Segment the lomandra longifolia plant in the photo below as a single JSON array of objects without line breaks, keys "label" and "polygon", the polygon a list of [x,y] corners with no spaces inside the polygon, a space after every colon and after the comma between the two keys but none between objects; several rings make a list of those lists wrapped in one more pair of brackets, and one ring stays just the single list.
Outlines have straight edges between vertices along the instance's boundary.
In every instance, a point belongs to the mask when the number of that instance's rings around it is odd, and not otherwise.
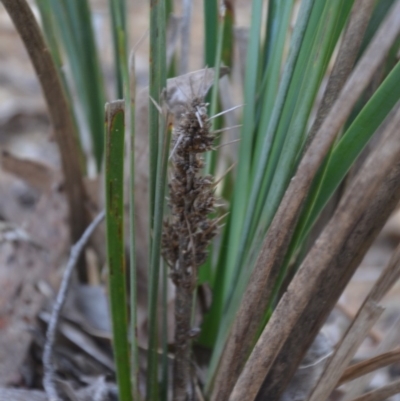
[{"label": "lomandra longifolia plant", "polygon": [[170,268],[172,280],[176,287],[175,312],[176,326],[175,339],[174,382],[174,400],[185,400],[192,387],[191,383],[191,339],[195,334],[191,328],[191,321],[193,298],[193,294],[196,288],[198,267],[205,262],[207,255],[207,248],[211,240],[216,234],[218,219],[213,219],[209,216],[214,210],[215,201],[213,179],[210,175],[202,175],[203,160],[201,154],[212,149],[214,136],[210,131],[210,124],[207,114],[207,106],[201,97],[194,97],[186,106],[173,135],[172,166],[172,178],[169,184],[170,197],[169,204],[172,216],[169,220],[165,221],[162,242],[164,256]]},{"label": "lomandra longifolia plant", "polygon": [[[25,0],[0,0],[6,6],[28,49],[46,94],[63,165],[66,191],[70,199],[71,229],[75,240],[82,228],[85,200],[77,140],[90,128],[92,143],[90,148],[81,143],[88,172],[102,169],[103,158],[114,185],[105,185],[107,203],[107,232],[110,299],[113,330],[113,344],[120,401],[164,401],[175,400],[243,401],[282,400],[281,396],[303,391],[301,399],[323,401],[337,387],[359,344],[368,333],[355,325],[347,333],[359,333],[351,348],[336,347],[314,390],[314,375],[305,392],[291,378],[304,372],[304,357],[371,243],[400,199],[400,147],[398,138],[400,86],[400,0],[301,0],[236,2],[228,0],[184,1],[182,26],[187,27],[202,13],[190,13],[191,5],[204,4],[204,57],[196,68],[211,67],[191,74],[175,71],[175,62],[192,60],[189,34],[170,18],[175,1],[159,0],[150,1],[149,26],[149,87],[135,89],[135,70],[128,62],[130,29],[139,16],[128,11],[133,2],[109,0],[115,49],[115,98],[125,98],[108,125],[109,157],[104,158],[103,116],[104,86],[88,0],[36,0],[48,46],[41,41],[39,28]],[[175,317],[172,376],[169,367],[169,295],[167,274],[162,274],[161,252],[169,267],[169,276],[174,284]],[[222,171],[233,162],[233,168],[223,181],[218,195],[227,214],[225,226],[215,239],[221,218],[214,215],[216,181],[205,172]],[[130,194],[130,232],[129,254],[130,258],[129,286],[125,285],[124,261],[126,248],[122,222],[128,218],[122,206],[123,192]],[[204,163],[201,154],[213,150],[216,132],[229,131],[239,145],[230,152],[211,152]],[[193,327],[196,288],[209,287],[212,302],[198,313],[199,329]],[[243,111],[210,121],[203,98],[213,85],[209,115],[220,115],[220,110],[232,111],[235,105],[243,105]],[[359,167],[353,180],[345,177],[364,149],[374,157]],[[235,33],[235,15],[251,7],[250,22]],[[129,152],[130,180],[124,180],[123,157]],[[139,358],[139,340],[146,341],[147,365]],[[363,392],[362,386],[355,386],[345,397],[352,400]],[[65,89],[53,91],[57,68]],[[124,131],[130,134],[130,151],[124,152]],[[175,115],[173,141],[170,145],[170,115]],[[135,314],[147,308],[147,318],[140,323]],[[366,147],[371,139],[384,138],[380,146]],[[231,71],[218,86],[224,65]],[[206,356],[205,369],[193,369]],[[373,290],[369,299],[377,304],[377,291]],[[70,66],[71,76],[65,77],[64,63]],[[217,137],[215,143],[227,144],[225,136]],[[170,215],[165,221],[165,203],[169,203]],[[166,201],[166,175],[171,177]],[[193,90],[201,77],[201,90]],[[112,215],[113,205],[117,205],[118,215]],[[135,242],[139,234],[145,246]],[[129,287],[129,309],[125,288]]]}]

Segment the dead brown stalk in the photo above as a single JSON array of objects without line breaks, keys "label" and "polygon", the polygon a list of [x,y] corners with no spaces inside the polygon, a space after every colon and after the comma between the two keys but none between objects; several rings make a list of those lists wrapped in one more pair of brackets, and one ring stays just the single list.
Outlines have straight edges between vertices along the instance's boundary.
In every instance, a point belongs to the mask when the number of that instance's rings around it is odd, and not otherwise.
[{"label": "dead brown stalk", "polygon": [[38,161],[36,161],[18,157],[12,154],[7,151],[3,151],[1,155],[1,166],[4,171],[15,175],[26,182],[34,188],[44,192],[49,191],[61,178],[59,173],[50,167]]},{"label": "dead brown stalk", "polygon": [[325,367],[320,379],[309,400],[310,401],[318,401],[328,396],[332,392],[341,376],[345,370],[359,346],[365,338],[373,325],[380,315],[383,310],[378,304],[382,299],[385,294],[389,291],[396,282],[400,274],[400,247],[398,247],[393,254],[387,266],[382,273],[378,280],[374,285],[347,331],[329,362]]},{"label": "dead brown stalk", "polygon": [[375,302],[371,301],[365,303],[358,313],[356,318],[352,323],[350,327],[329,361],[323,372],[321,377],[311,395],[307,400],[310,401],[321,401],[327,399],[333,390],[338,379],[365,338],[373,325],[374,325],[385,309]]},{"label": "dead brown stalk", "polygon": [[55,136],[59,148],[65,180],[65,190],[68,198],[71,234],[71,238],[73,242],[77,241],[83,233],[88,220],[85,211],[85,194],[83,180],[79,160],[79,148],[76,142],[75,130],[66,98],[55,66],[48,48],[44,40],[39,27],[29,6],[25,0],[1,0],[12,20],[24,44],[33,65],[42,88],[47,105]]},{"label": "dead brown stalk", "polygon": [[373,358],[357,363],[348,367],[345,371],[337,384],[339,386],[345,383],[367,374],[375,371],[381,368],[400,361],[400,349],[384,353]]},{"label": "dead brown stalk", "polygon": [[241,371],[243,365],[249,353],[275,283],[282,261],[291,239],[298,218],[314,177],[326,155],[338,132],[347,119],[353,107],[389,50],[400,30],[400,2],[397,1],[360,61],[346,83],[299,165],[296,175],[290,184],[269,229],[250,279],[223,353],[215,382],[211,400],[218,401],[227,399]]},{"label": "dead brown stalk", "polygon": [[307,140],[309,145],[323,122],[350,74],[355,62],[370,18],[375,4],[375,0],[355,0],[350,16],[348,25],[343,35],[343,39],[331,74],[314,122]]},{"label": "dead brown stalk", "polygon": [[[380,355],[384,354],[388,352],[398,345],[398,334],[400,330],[400,318],[397,318],[393,323],[389,329],[385,331],[385,335],[374,351],[371,352],[371,357]],[[364,393],[374,375],[374,372],[363,375],[351,383],[351,386],[347,386],[346,392],[343,397],[342,401],[350,401]]]},{"label": "dead brown stalk", "polygon": [[400,393],[400,380],[398,380],[394,382],[365,394],[352,400],[353,401],[383,401],[396,394]]}]

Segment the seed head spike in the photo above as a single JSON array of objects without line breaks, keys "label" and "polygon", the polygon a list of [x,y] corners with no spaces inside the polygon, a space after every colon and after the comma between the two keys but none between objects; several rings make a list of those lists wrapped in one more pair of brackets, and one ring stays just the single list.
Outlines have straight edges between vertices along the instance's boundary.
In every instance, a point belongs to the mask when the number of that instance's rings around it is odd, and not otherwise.
[{"label": "seed head spike", "polygon": [[195,114],[201,128],[203,128],[203,123],[200,116],[200,112],[198,107],[196,107],[196,111],[197,110]]},{"label": "seed head spike", "polygon": [[209,121],[220,116],[237,109],[242,107],[245,105],[243,104],[239,105],[238,105],[231,108],[223,111],[213,116],[209,117],[208,121]]},{"label": "seed head spike", "polygon": [[241,141],[241,139],[235,139],[237,140],[233,140],[229,142],[222,144],[214,148],[213,149],[213,150],[217,150],[223,147],[231,144],[236,143]]},{"label": "seed head spike", "polygon": [[163,113],[162,114],[162,109],[160,105],[150,96],[149,95],[150,99],[154,105],[157,109],[160,114],[162,115]]},{"label": "seed head spike", "polygon": [[171,160],[175,152],[178,147],[184,136],[184,134],[181,134],[178,138],[174,147],[170,155],[169,160]]},{"label": "seed head spike", "polygon": [[220,178],[213,183],[213,185],[214,187],[218,185],[226,176],[236,165],[237,164],[236,162],[232,164]]},{"label": "seed head spike", "polygon": [[214,135],[220,133],[236,128],[239,128],[243,125],[241,124],[237,125],[235,125],[233,126],[227,127],[213,131],[210,133]]}]

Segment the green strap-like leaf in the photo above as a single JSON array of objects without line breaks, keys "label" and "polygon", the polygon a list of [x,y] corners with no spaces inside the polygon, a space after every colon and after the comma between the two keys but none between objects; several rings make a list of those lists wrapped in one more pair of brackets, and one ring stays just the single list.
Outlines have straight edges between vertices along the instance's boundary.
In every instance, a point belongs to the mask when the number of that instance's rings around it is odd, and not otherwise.
[{"label": "green strap-like leaf", "polygon": [[119,392],[120,401],[132,401],[130,366],[130,357],[128,337],[126,282],[124,230],[124,218],[123,195],[124,182],[123,178],[124,134],[124,104],[122,100],[106,104],[106,154],[105,177],[106,199],[107,257],[109,272],[109,293],[111,308],[113,335],[113,346]]}]

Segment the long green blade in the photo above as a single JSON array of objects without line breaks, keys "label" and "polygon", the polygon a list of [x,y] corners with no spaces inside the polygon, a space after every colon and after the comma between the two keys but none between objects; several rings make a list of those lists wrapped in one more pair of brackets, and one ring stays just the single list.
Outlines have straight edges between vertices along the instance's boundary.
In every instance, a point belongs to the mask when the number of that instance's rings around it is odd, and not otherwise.
[{"label": "long green blade", "polygon": [[[241,235],[245,214],[249,189],[249,180],[251,165],[253,138],[255,119],[257,80],[259,64],[260,33],[262,18],[262,0],[254,0],[252,8],[252,18],[250,36],[246,65],[245,88],[244,100],[245,104],[243,114],[243,123],[241,131],[241,140],[239,152],[239,160],[232,204],[232,214],[230,218],[236,223],[231,228],[229,235],[229,248],[233,250],[237,249]],[[237,256],[236,252],[229,252],[225,270],[224,286],[222,290],[224,295],[224,300],[226,300],[231,289],[234,275],[234,268]]]},{"label": "long green blade", "polygon": [[123,97],[124,91],[123,86],[124,88],[123,70],[123,60],[121,59],[125,53],[126,55],[126,49],[123,49],[123,53],[121,53],[120,32],[126,33],[126,4],[125,0],[109,0],[109,7],[111,15],[112,29],[113,44],[114,58],[114,65],[116,81],[116,94],[119,99]]},{"label": "long green blade", "polygon": [[168,114],[161,117],[160,132],[161,130],[159,147],[160,151],[158,159],[155,194],[155,202],[154,225],[153,240],[151,249],[150,272],[149,305],[149,326],[148,357],[147,380],[147,400],[152,401],[158,401],[158,349],[157,308],[159,287],[161,256],[161,243],[163,219],[168,160],[172,128],[168,120],[169,118]]},{"label": "long green blade", "polygon": [[149,82],[149,91],[151,99],[149,99],[149,155],[150,181],[149,185],[150,191],[150,233],[153,226],[155,199],[155,193],[158,153],[159,151],[158,146],[159,124],[158,111],[153,101],[160,104],[160,97],[162,89],[166,87],[166,47],[165,43],[166,37],[166,17],[165,19],[166,7],[165,0],[152,0],[150,3],[150,60],[149,65],[150,69]]},{"label": "long green blade", "polygon": [[[351,2],[347,1],[326,2],[318,28],[309,38],[313,43],[309,52],[305,47],[299,57],[293,80],[293,88],[297,98],[291,119],[284,113],[277,132],[277,138],[283,138],[278,141],[277,147],[273,146],[270,160],[276,160],[267,171],[271,178],[270,188],[264,202],[262,214],[253,216],[260,228],[260,232],[264,233],[269,225],[278,207],[288,183],[294,172],[298,159],[297,155],[301,152],[302,146],[305,140],[307,129],[306,125],[321,82],[337,40],[351,8]],[[288,97],[291,97],[293,92],[289,91]],[[279,141],[281,146],[279,150]]]},{"label": "long green blade", "polygon": [[130,357],[128,337],[126,282],[124,227],[123,186],[124,188],[123,172],[124,140],[124,104],[120,101],[106,104],[106,159],[105,172],[106,206],[107,248],[107,259],[109,271],[109,291],[112,321],[114,357],[115,357],[120,401],[132,401],[130,366]]},{"label": "long green blade", "polygon": [[50,0],[50,4],[56,27],[58,28],[59,36],[66,51],[68,63],[70,64],[74,84],[74,88],[78,96],[83,113],[84,126],[79,127],[83,130],[88,129],[91,135],[93,151],[98,172],[100,170],[102,161],[104,144],[103,133],[103,117],[105,98],[104,84],[101,71],[98,54],[95,42],[92,24],[90,8],[87,0]]}]

